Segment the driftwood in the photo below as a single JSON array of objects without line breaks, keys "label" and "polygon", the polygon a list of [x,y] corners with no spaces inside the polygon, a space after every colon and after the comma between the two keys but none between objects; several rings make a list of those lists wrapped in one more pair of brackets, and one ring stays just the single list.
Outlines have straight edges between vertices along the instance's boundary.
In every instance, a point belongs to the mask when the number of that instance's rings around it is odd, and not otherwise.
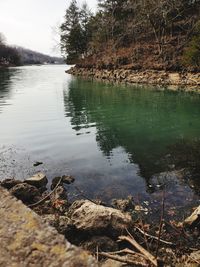
[{"label": "driftwood", "polygon": [[157,259],[149,252],[145,249],[139,244],[137,242],[133,237],[125,236],[120,236],[119,239],[121,241],[126,241],[136,248],[137,250],[145,256],[145,258],[149,260],[154,266],[158,266]]},{"label": "driftwood", "polygon": [[100,255],[107,258],[117,261],[124,263],[129,264],[136,266],[147,266],[146,262],[142,262],[142,261],[138,256],[134,258],[132,255],[133,258],[132,259],[127,256],[128,255],[124,256],[113,255],[109,253],[102,252],[98,254]]},{"label": "driftwood", "polygon": [[[151,235],[145,232],[141,229],[139,227],[135,227],[135,229],[136,229],[142,234],[150,238],[158,241],[158,237]],[[162,239],[160,239],[160,242],[167,245],[171,246],[175,246],[175,243],[174,243],[167,241],[166,241]]]}]

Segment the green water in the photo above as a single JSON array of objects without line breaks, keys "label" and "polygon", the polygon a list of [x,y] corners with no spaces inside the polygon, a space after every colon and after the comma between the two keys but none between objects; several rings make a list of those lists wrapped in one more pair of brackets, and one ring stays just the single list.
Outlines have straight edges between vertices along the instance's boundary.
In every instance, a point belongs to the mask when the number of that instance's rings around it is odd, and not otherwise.
[{"label": "green water", "polygon": [[[136,196],[145,201],[159,201],[163,188],[166,188],[168,205],[187,206],[198,204],[200,185],[199,177],[200,147],[200,95],[162,89],[158,89],[154,87],[115,85],[83,80],[65,74],[65,66],[39,66],[15,68],[0,74],[0,117],[1,133],[0,137],[1,147],[0,151],[1,155],[0,176],[3,180],[7,175],[23,178],[39,170],[45,171],[50,181],[54,176],[69,173],[76,177],[75,186],[79,187],[89,197],[97,197],[109,202],[112,198],[119,197]],[[173,172],[185,168],[184,175],[179,176],[173,175],[161,175],[158,179],[156,174],[168,171]],[[69,190],[72,197],[76,197],[78,193],[73,186]],[[36,160],[45,163],[41,166],[34,169],[33,164]]]}]

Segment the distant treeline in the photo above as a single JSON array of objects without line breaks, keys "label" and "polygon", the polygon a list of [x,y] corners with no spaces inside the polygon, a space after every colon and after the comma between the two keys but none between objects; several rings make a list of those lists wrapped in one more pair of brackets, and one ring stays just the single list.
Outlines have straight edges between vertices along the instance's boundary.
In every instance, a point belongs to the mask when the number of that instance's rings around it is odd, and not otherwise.
[{"label": "distant treeline", "polygon": [[19,54],[21,59],[21,63],[24,65],[33,64],[45,64],[43,63],[52,64],[63,64],[64,60],[62,58],[56,57],[52,57],[35,51],[29,50],[31,49],[26,49],[22,47],[16,47],[16,49],[18,53]]},{"label": "distant treeline", "polygon": [[153,67],[159,69],[167,68],[181,69],[185,68],[200,69],[200,0],[102,0],[98,0],[98,9],[96,14],[92,14],[86,4],[79,8],[76,0],[72,0],[70,5],[67,9],[65,15],[65,20],[61,26],[61,50],[68,63],[78,63],[103,66],[108,65],[113,66],[126,65],[135,68],[142,68]]},{"label": "distant treeline", "polygon": [[20,47],[17,46],[15,47],[8,46],[5,41],[4,35],[0,33],[0,66],[16,66],[20,65],[39,64],[45,64],[43,63],[52,64],[63,64],[63,59],[58,57],[53,57],[34,51]]}]

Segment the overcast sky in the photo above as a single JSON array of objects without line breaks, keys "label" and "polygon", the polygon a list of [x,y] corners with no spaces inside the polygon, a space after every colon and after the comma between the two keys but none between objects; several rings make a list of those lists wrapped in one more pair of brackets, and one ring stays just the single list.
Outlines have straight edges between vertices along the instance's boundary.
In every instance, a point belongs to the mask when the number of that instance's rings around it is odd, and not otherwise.
[{"label": "overcast sky", "polygon": [[[44,53],[52,55],[59,55],[59,51],[54,49],[56,45],[55,39],[59,40],[54,30],[62,21],[67,7],[71,1],[69,0],[0,0],[0,30],[5,36],[8,44],[13,44],[18,45],[34,50]],[[95,10],[97,0],[78,0],[79,4],[87,2],[89,6],[92,10]]]}]

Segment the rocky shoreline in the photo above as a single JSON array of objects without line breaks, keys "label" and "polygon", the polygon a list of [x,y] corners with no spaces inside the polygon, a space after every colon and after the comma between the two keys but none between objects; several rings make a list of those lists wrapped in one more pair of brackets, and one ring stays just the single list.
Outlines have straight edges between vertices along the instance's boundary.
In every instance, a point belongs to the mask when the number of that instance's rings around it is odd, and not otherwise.
[{"label": "rocky shoreline", "polygon": [[117,82],[131,84],[143,84],[158,85],[167,86],[171,85],[179,87],[188,87],[200,90],[200,73],[184,72],[174,72],[155,70],[134,70],[123,68],[116,69],[102,68],[101,69],[90,67],[82,67],[77,65],[66,71],[66,73],[87,78],[113,82]]},{"label": "rocky shoreline", "polygon": [[44,173],[37,173],[37,174],[23,181],[11,179],[7,179],[1,182],[0,185],[8,190],[13,195],[38,214],[48,223],[52,226],[69,241],[73,244],[86,250],[96,257],[99,262],[100,266],[108,267],[123,266],[199,266],[200,258],[200,253],[199,249],[200,245],[199,233],[200,229],[200,206],[192,214],[192,215],[182,222],[178,222],[172,221],[168,222],[164,220],[164,198],[162,204],[163,208],[158,216],[160,217],[160,221],[158,225],[147,223],[132,198],[113,200],[112,206],[107,206],[100,200],[83,199],[74,201],[71,204],[68,198],[68,189],[75,180],[73,177],[69,176],[56,177],[52,180],[50,193],[46,187],[48,180]]}]

